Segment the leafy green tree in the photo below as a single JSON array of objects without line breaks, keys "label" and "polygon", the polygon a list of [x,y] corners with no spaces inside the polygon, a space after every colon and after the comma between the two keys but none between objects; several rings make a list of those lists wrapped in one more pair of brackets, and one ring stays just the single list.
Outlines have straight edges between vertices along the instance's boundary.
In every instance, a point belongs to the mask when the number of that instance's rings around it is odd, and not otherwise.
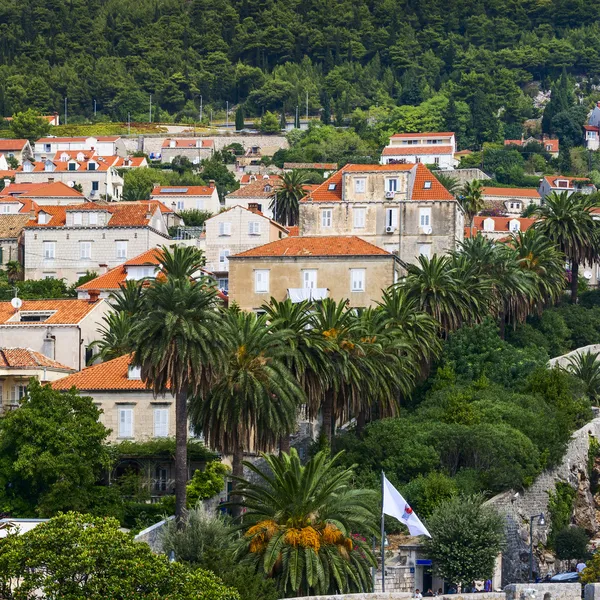
[{"label": "leafy green tree", "polygon": [[179,215],[184,221],[187,226],[201,226],[205,224],[206,220],[213,216],[211,212],[202,210],[194,209],[186,210],[179,211]]},{"label": "leafy green tree", "polygon": [[556,534],[554,542],[557,557],[561,560],[585,560],[589,555],[587,548],[590,540],[585,531],[579,527],[565,527]]},{"label": "leafy green tree", "polygon": [[214,153],[210,159],[205,159],[201,162],[202,174],[203,179],[208,182],[214,179],[221,202],[225,196],[239,188],[239,184],[234,175],[227,167],[221,159],[219,153]]},{"label": "leafy green tree", "polygon": [[281,129],[281,125],[275,114],[269,111],[266,111],[260,120],[260,132],[267,134],[271,134],[278,133]]},{"label": "leafy green tree", "polygon": [[193,247],[175,247],[172,251],[163,247],[163,277],[157,277],[144,292],[144,300],[141,310],[133,317],[134,363],[141,366],[141,377],[157,396],[169,391],[176,396],[176,467],[175,486],[177,519],[181,524],[186,505],[187,463],[187,439],[188,427],[187,408],[188,398],[206,392],[210,386],[221,357],[218,330],[215,326],[218,319],[216,289],[213,282],[204,277],[192,279],[203,263],[201,254]]},{"label": "leafy green tree", "polygon": [[41,592],[44,596],[65,600],[105,598],[134,598],[156,600],[176,597],[182,600],[239,600],[238,592],[225,586],[212,572],[192,570],[177,562],[170,562],[166,556],[155,555],[147,544],[135,542],[131,535],[119,530],[119,522],[112,518],[98,517],[70,512],[56,517],[23,534],[10,533],[2,542],[3,550],[0,560],[0,592],[6,599],[33,598]]},{"label": "leafy green tree", "polygon": [[571,300],[573,304],[577,303],[579,264],[593,264],[599,256],[600,248],[598,241],[599,229],[597,222],[593,219],[592,212],[597,205],[596,201],[592,196],[576,193],[570,194],[566,192],[554,193],[545,196],[544,203],[536,212],[536,216],[541,219],[533,226],[554,243],[571,263]]},{"label": "leafy green tree", "polygon": [[228,466],[218,461],[213,461],[208,463],[203,471],[197,470],[194,473],[190,482],[187,487],[187,497],[188,507],[194,507],[199,501],[211,498],[224,489],[225,483],[224,477],[231,471]]},{"label": "leafy green tree", "polygon": [[243,107],[241,105],[236,109],[235,118],[235,128],[238,132],[239,131],[245,128],[245,116]]},{"label": "leafy green tree", "polygon": [[255,481],[242,480],[235,494],[240,496],[239,505],[246,509],[243,524],[244,538],[238,554],[256,569],[275,581],[281,596],[297,595],[333,594],[370,591],[372,584],[370,568],[376,565],[369,542],[359,534],[375,534],[376,521],[374,492],[351,488],[352,470],[337,468],[338,456],[331,459],[321,451],[303,466],[295,449],[288,454],[283,454],[279,457],[263,455],[270,472],[266,473],[250,462],[244,464],[253,474]]},{"label": "leafy green tree", "polygon": [[432,536],[425,541],[426,552],[432,559],[435,573],[449,582],[466,584],[476,580],[484,580],[492,577],[496,558],[502,549],[504,538],[504,521],[493,508],[484,505],[482,497],[454,497],[440,504],[427,521],[427,526]]},{"label": "leafy green tree", "polygon": [[98,421],[100,413],[89,397],[82,397],[74,390],[65,393],[54,391],[48,386],[43,387],[32,379],[18,409],[6,413],[0,421],[0,500],[3,511],[21,516],[51,516],[62,510],[85,510],[93,504],[96,485],[109,462],[109,457],[104,443],[110,432]]},{"label": "leafy green tree", "polygon": [[15,138],[26,139],[33,142],[42,137],[46,136],[49,132],[51,127],[47,120],[43,119],[37,111],[29,107],[27,110],[14,114],[10,123],[10,128]]},{"label": "leafy green tree", "polygon": [[293,170],[290,172],[284,172],[281,177],[274,190],[274,194],[269,207],[274,211],[275,220],[286,226],[293,226],[298,223],[299,215],[299,205],[300,199],[306,195],[304,188],[307,178],[303,171],[297,170]]}]

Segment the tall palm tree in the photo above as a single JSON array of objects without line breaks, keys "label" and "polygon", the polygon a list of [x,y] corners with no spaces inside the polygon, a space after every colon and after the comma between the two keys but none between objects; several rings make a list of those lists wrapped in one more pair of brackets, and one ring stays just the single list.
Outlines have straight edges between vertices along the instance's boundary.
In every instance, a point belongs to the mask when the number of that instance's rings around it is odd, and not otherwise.
[{"label": "tall palm tree", "polygon": [[270,327],[266,316],[257,317],[256,314],[230,309],[225,312],[220,321],[224,348],[223,369],[204,397],[193,401],[190,408],[191,420],[195,427],[202,430],[210,447],[233,456],[232,471],[234,476],[241,477],[244,473],[242,463],[244,451],[262,451],[271,450],[283,435],[289,435],[294,429],[297,408],[306,400],[302,389],[287,367],[285,361],[286,354],[291,352],[287,332],[282,330],[277,331]]},{"label": "tall palm tree", "polygon": [[471,236],[473,236],[473,225],[474,217],[484,208],[485,204],[481,182],[477,180],[474,180],[464,185],[458,197],[460,203],[464,211],[470,226]]},{"label": "tall palm tree", "polygon": [[203,277],[202,268],[205,264],[204,252],[192,246],[173,245],[169,248],[164,245],[161,250],[161,263],[158,270],[163,276],[175,278],[182,278]]},{"label": "tall palm tree", "polygon": [[600,353],[593,353],[589,352],[577,354],[569,359],[565,369],[583,382],[585,386],[586,393],[592,402],[596,402],[600,396]]},{"label": "tall palm tree", "polygon": [[103,322],[97,330],[101,337],[90,344],[90,347],[98,349],[97,353],[93,355],[90,362],[111,360],[132,352],[134,349],[134,341],[132,335],[132,317],[125,312],[120,311],[116,312],[110,311],[103,318]]},{"label": "tall palm tree", "polygon": [[434,170],[432,172],[436,178],[451,194],[456,195],[460,189],[460,185],[458,179],[440,171]]},{"label": "tall palm tree", "polygon": [[130,316],[138,313],[143,303],[143,288],[145,280],[126,280],[125,283],[121,283],[118,290],[109,296],[108,303],[113,310],[117,312],[122,312]]},{"label": "tall palm tree", "polygon": [[5,269],[9,283],[13,283],[18,280],[19,280],[23,270],[21,264],[15,260],[11,260],[6,263]]},{"label": "tall palm tree", "polygon": [[557,302],[565,288],[566,278],[564,266],[565,257],[550,240],[534,228],[529,228],[526,232],[520,231],[512,235],[511,246],[516,250],[516,257],[520,268],[528,271],[534,275],[536,285],[538,290],[536,294],[536,305],[538,312],[545,304]]},{"label": "tall palm tree", "polygon": [[256,570],[275,580],[281,597],[364,592],[371,590],[372,582],[370,569],[377,565],[368,543],[359,533],[376,534],[376,500],[374,491],[352,489],[353,470],[340,468],[337,463],[339,455],[330,460],[324,452],[319,453],[303,467],[296,451],[292,449],[290,453],[279,457],[263,455],[268,467],[268,473],[249,463],[244,463],[253,474],[253,480],[241,480],[235,493],[243,498],[237,503],[246,510],[243,523],[244,537],[237,556],[254,565]]},{"label": "tall palm tree", "polygon": [[299,217],[299,205],[300,199],[306,194],[303,187],[307,182],[307,175],[303,172],[299,170],[293,170],[282,174],[280,180],[274,190],[274,194],[271,201],[270,208],[273,212],[275,220],[286,226],[292,226],[297,225]]},{"label": "tall palm tree", "polygon": [[559,193],[553,192],[544,198],[544,204],[537,209],[536,215],[541,219],[533,225],[540,232],[556,245],[571,264],[571,302],[576,304],[578,291],[578,277],[580,264],[593,264],[600,255],[600,227],[593,217],[593,209],[598,207],[598,203],[593,196],[576,193],[569,195],[567,191]]},{"label": "tall palm tree", "polygon": [[[187,463],[187,434],[188,430],[187,407],[188,397],[205,394],[210,387],[222,358],[220,337],[217,293],[214,283],[207,278],[191,279],[194,262],[189,260],[190,270],[186,274],[178,270],[178,276],[167,275],[156,279],[145,289],[143,306],[133,319],[134,363],[141,367],[141,377],[156,396],[170,391],[176,397],[176,471],[175,484],[177,521],[182,524],[186,505]],[[188,248],[184,259],[195,253],[193,248]],[[165,255],[169,254],[169,249],[164,249]]]}]

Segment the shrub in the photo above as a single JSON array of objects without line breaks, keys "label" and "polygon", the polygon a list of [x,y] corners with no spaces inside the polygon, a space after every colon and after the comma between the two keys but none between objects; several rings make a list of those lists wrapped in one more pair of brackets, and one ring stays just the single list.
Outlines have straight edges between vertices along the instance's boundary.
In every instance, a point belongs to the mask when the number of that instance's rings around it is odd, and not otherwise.
[{"label": "shrub", "polygon": [[589,542],[589,538],[584,530],[578,527],[566,527],[557,532],[554,542],[557,558],[564,560],[582,560],[586,559],[588,555],[587,546]]}]

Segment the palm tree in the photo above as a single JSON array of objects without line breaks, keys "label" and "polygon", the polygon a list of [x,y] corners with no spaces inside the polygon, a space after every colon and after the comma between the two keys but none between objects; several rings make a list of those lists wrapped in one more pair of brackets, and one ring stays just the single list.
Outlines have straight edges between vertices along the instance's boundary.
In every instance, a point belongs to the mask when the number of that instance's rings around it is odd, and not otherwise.
[{"label": "palm tree", "polygon": [[18,261],[14,260],[9,260],[5,265],[5,269],[6,273],[9,283],[13,283],[19,279],[21,275],[22,271],[22,266]]},{"label": "palm tree", "polygon": [[525,207],[524,208],[521,213],[521,217],[526,218],[530,218],[535,216],[535,213],[537,209],[537,205],[532,202]]},{"label": "palm tree", "polygon": [[108,299],[108,303],[113,310],[117,312],[121,312],[131,316],[139,313],[143,304],[144,298],[143,294],[144,290],[144,283],[149,280],[135,280],[127,280],[119,285],[119,290],[110,294]]},{"label": "palm tree", "polygon": [[526,232],[520,231],[512,235],[511,246],[516,250],[516,257],[520,268],[528,271],[534,275],[537,288],[536,299],[536,305],[538,312],[544,305],[558,301],[565,288],[566,278],[564,266],[565,259],[563,254],[557,249],[551,241],[534,228],[529,228]]},{"label": "palm tree", "polygon": [[[140,366],[142,378],[155,395],[163,394],[169,391],[176,396],[176,475],[175,479],[176,515],[178,522],[182,524],[186,505],[187,463],[187,398],[193,396],[199,396],[207,392],[222,359],[219,323],[217,292],[213,282],[207,278],[191,279],[192,272],[180,273],[180,277],[170,276],[157,278],[145,289],[142,309],[133,317],[134,363]],[[188,248],[185,258],[195,253],[193,248]],[[165,264],[173,257],[165,257]],[[187,263],[194,266],[193,260]],[[165,255],[170,253],[165,249]]]},{"label": "palm tree", "polygon": [[90,347],[99,349],[98,352],[91,357],[90,362],[111,360],[132,352],[134,348],[134,341],[132,337],[132,321],[131,316],[124,312],[119,311],[117,312],[109,311],[103,318],[103,324],[97,329],[101,337],[90,344]]},{"label": "palm tree", "polygon": [[191,246],[172,245],[169,249],[164,245],[161,250],[161,263],[158,270],[163,275],[167,277],[184,278],[205,277],[201,269],[205,264],[205,258],[203,252],[195,247]]},{"label": "palm tree", "polygon": [[307,181],[307,175],[303,172],[299,170],[293,170],[290,172],[286,172],[282,174],[279,182],[274,191],[274,194],[271,201],[270,208],[273,212],[275,220],[286,226],[292,226],[297,225],[299,217],[299,203],[301,198],[306,195],[303,187]]},{"label": "palm tree", "polygon": [[583,382],[585,386],[586,393],[592,402],[596,402],[600,396],[600,353],[593,353],[589,352],[577,354],[569,359],[565,369]]},{"label": "palm tree", "polygon": [[535,223],[534,227],[551,241],[565,256],[571,265],[571,302],[576,304],[578,291],[578,276],[580,264],[592,264],[597,260],[600,254],[600,247],[599,224],[594,220],[592,210],[598,206],[597,202],[592,196],[578,193],[569,194],[567,191],[559,193],[554,192],[545,197],[544,204],[537,209],[536,214],[541,220]]},{"label": "palm tree", "polygon": [[440,171],[434,170],[433,173],[436,178],[451,194],[455,195],[460,191],[460,185],[458,179]]},{"label": "palm tree", "polygon": [[485,204],[481,182],[477,180],[474,180],[464,185],[458,198],[470,225],[471,237],[473,236],[473,225],[474,217],[484,208]]},{"label": "palm tree", "polygon": [[129,185],[125,185],[123,190],[122,197],[122,201],[130,201],[149,200],[151,193],[151,188],[146,188],[142,186],[136,187]]},{"label": "palm tree", "polygon": [[321,451],[303,467],[295,448],[279,457],[262,455],[268,466],[268,473],[249,463],[244,464],[253,474],[252,481],[242,479],[235,493],[243,497],[237,504],[246,509],[243,526],[245,533],[237,556],[254,565],[256,570],[275,580],[281,597],[338,594],[370,591],[372,586],[370,568],[377,565],[366,540],[357,533],[376,534],[376,500],[374,491],[352,489],[353,470],[338,467],[339,454],[331,460]]},{"label": "palm tree", "polygon": [[261,451],[271,450],[282,436],[291,434],[294,429],[297,408],[305,401],[305,396],[300,386],[285,364],[285,356],[291,352],[287,331],[271,329],[265,316],[258,317],[254,314],[232,309],[225,311],[220,322],[225,347],[222,371],[203,398],[193,400],[190,409],[190,415],[194,426],[203,431],[209,446],[223,453],[232,455],[233,475],[240,478],[243,474],[242,460],[244,452],[252,450]]}]

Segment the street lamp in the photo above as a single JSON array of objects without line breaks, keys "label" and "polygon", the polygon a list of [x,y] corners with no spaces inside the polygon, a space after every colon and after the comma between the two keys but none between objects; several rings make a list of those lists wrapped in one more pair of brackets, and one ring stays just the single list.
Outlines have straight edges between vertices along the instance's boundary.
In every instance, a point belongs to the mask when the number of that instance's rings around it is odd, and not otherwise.
[{"label": "street lamp", "polygon": [[530,541],[529,564],[529,581],[531,582],[533,578],[533,533],[534,519],[538,518],[537,519],[537,524],[541,527],[545,525],[545,518],[543,512],[532,516],[530,516]]}]

